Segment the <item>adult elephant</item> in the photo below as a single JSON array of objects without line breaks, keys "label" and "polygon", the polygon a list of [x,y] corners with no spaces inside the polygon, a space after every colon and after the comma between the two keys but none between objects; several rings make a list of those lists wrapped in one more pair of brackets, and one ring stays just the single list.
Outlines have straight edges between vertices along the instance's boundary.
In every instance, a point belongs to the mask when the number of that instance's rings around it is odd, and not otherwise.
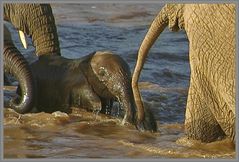
[{"label": "adult elephant", "polygon": [[19,82],[19,86],[21,90],[21,94],[19,94],[19,96],[14,99],[10,100],[10,105],[13,109],[19,113],[23,113],[30,112],[34,105],[35,97],[34,86],[34,82],[32,74],[30,67],[28,63],[23,56],[19,51],[14,45],[12,41],[10,33],[6,26],[4,24],[4,48],[3,52],[4,60],[4,73],[13,75]]},{"label": "adult elephant", "polygon": [[[31,3],[33,4],[19,3],[4,3],[4,20],[10,22],[18,30],[22,31],[26,34],[30,36],[32,39],[33,44],[36,49],[35,51],[37,56],[48,55],[61,55],[60,50],[58,36],[54,18],[50,4],[37,4]],[[27,71],[26,66],[27,62],[23,61],[24,60],[23,56],[20,56],[20,52],[14,47],[13,43],[11,43],[11,48],[7,47],[5,51],[5,45],[8,46],[9,42],[4,42],[4,54],[5,64],[4,69],[9,72],[9,66],[14,66],[18,68],[11,68],[11,73],[17,74],[21,89],[24,95],[20,98],[24,98],[19,101],[19,105],[13,104],[12,108],[16,110],[17,112],[21,113],[25,113],[30,111],[32,103],[34,102],[34,96],[29,93],[24,93],[28,90],[35,91],[32,89],[33,85],[30,81],[26,82],[18,77],[24,78],[23,73],[19,73],[19,71]],[[28,75],[30,76],[31,71],[28,70]],[[17,57],[14,56],[17,55]],[[29,88],[26,87],[29,86]]]},{"label": "adult elephant", "polygon": [[49,4],[43,4],[29,3],[31,4],[23,3],[5,3],[4,6],[4,20],[9,22],[13,24],[14,27],[18,30],[22,31],[26,34],[30,36],[32,39],[33,44],[36,49],[36,54],[37,56],[44,55],[60,55],[60,50],[58,36],[54,18],[51,7]]},{"label": "adult elephant", "polygon": [[235,142],[235,57],[235,22],[236,18],[235,13],[235,4],[166,4],[153,21],[139,49],[137,61],[134,71],[132,81],[133,91],[137,107],[141,110],[139,114],[139,119],[143,119],[143,105],[138,86],[138,80],[144,63],[149,50],[165,27],[168,25],[170,30],[175,31],[181,29],[185,29],[189,42],[189,51],[191,74],[189,90],[185,118],[185,130],[188,137],[192,139],[200,140],[203,142],[209,142],[217,140],[218,138],[226,136]]},{"label": "adult elephant", "polygon": [[148,130],[153,132],[157,130],[156,122],[152,113],[149,108],[145,108],[146,117],[143,123],[143,127],[136,124],[136,115],[137,111],[135,108],[135,104],[131,84],[131,73],[128,65],[120,56],[108,51],[98,51],[78,59],[68,59],[61,56],[40,56],[38,60],[31,64],[31,66],[36,84],[37,94],[36,108],[40,111],[49,112],[60,111],[69,112],[71,106],[83,108],[93,111],[111,114],[112,106],[114,101],[118,101],[120,103],[124,116],[123,123],[128,122],[136,125],[138,129]]}]

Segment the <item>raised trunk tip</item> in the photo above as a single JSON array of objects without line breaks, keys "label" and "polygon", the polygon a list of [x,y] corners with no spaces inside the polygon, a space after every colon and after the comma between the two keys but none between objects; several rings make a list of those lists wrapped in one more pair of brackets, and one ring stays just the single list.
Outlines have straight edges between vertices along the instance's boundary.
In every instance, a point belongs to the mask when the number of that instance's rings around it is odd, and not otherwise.
[{"label": "raised trunk tip", "polygon": [[5,47],[4,50],[4,67],[5,71],[10,73],[11,74],[19,81],[20,90],[20,97],[15,98],[10,101],[10,105],[16,112],[21,113],[26,113],[31,111],[34,105],[34,83],[32,74],[29,66],[24,57],[20,54],[18,54],[19,51],[14,47]]}]

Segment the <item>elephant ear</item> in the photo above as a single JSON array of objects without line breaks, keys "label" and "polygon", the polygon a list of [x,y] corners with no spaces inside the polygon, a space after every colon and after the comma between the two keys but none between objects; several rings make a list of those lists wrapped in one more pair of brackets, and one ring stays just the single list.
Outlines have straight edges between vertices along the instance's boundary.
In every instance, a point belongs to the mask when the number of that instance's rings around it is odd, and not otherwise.
[{"label": "elephant ear", "polygon": [[91,60],[95,54],[97,52],[95,51],[91,53],[78,59],[75,59],[76,64],[79,64],[80,68],[81,68],[83,73],[84,73],[84,74],[86,77],[88,72],[90,72],[87,70],[92,70],[88,68],[90,68],[90,64],[88,64],[92,61]]},{"label": "elephant ear", "polygon": [[183,17],[184,11],[184,4],[167,4],[165,8],[166,9],[166,13],[168,13],[168,18],[169,22],[168,26],[171,31],[178,31],[182,29],[184,29],[184,15]]}]

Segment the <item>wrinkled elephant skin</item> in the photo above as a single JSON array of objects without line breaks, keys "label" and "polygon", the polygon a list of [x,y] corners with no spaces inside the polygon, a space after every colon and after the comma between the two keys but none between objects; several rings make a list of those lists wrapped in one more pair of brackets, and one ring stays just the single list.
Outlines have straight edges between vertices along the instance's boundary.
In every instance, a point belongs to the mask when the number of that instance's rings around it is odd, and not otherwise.
[{"label": "wrinkled elephant skin", "polygon": [[[235,142],[235,86],[235,64],[236,66],[235,57],[235,46],[236,48],[235,37],[236,5],[232,3],[230,4],[166,4],[153,21],[140,47],[136,64],[132,79],[132,84],[136,105],[141,112],[143,112],[143,105],[138,87],[138,79],[147,55],[150,49],[162,31],[163,31],[167,25],[171,31],[177,31],[181,29],[185,29],[189,42],[189,53],[191,73],[189,90],[185,118],[185,130],[188,137],[192,139],[200,140],[204,142],[209,142],[214,141],[224,136],[228,137]],[[142,114],[139,118],[143,118]]]},{"label": "wrinkled elephant skin", "polygon": [[57,30],[55,23],[54,15],[53,15],[51,6],[48,4],[43,4],[31,3],[27,4],[21,3],[5,3],[3,7],[4,7],[4,20],[8,21],[18,30],[20,30],[31,37],[32,39],[33,44],[36,49],[36,54],[37,56],[44,55],[60,55],[60,50],[58,37]]}]

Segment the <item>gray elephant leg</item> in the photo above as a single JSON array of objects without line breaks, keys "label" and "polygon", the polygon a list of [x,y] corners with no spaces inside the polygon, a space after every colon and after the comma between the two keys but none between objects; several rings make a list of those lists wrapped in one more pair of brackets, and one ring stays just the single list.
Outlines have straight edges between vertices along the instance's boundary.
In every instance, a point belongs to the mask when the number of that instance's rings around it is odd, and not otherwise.
[{"label": "gray elephant leg", "polygon": [[194,76],[191,76],[190,86],[188,96],[187,106],[186,110],[185,129],[187,136],[192,139],[200,140],[203,142],[211,142],[217,140],[217,139],[226,136],[210,109],[210,104],[208,103],[213,103],[213,98],[209,98],[209,96],[207,96],[203,95],[206,85],[201,83],[202,80],[198,81]]},{"label": "gray elephant leg", "polygon": [[226,102],[225,103],[223,99],[219,98],[224,96],[218,96],[218,106],[212,107],[210,107],[211,112],[213,113],[217,121],[222,129],[226,135],[228,137],[233,141],[235,142],[235,134],[236,130],[235,121],[236,119],[235,115],[230,108]]},{"label": "gray elephant leg", "polygon": [[[200,120],[202,117],[205,121],[205,127],[209,127],[206,129],[211,129],[212,134],[205,132],[209,141],[212,138],[218,139],[216,137],[221,135],[225,135],[234,141],[235,136],[235,89],[236,85],[235,78],[235,72],[236,66],[235,60],[236,56],[235,49],[235,28],[236,12],[234,4],[230,4],[204,5],[199,4],[195,5],[186,5],[186,10],[188,17],[184,16],[187,27],[185,29],[189,40],[190,52],[191,82],[192,87],[190,87],[189,102],[187,108],[189,112],[194,107],[196,113],[201,111],[204,113],[199,114]],[[219,128],[224,131],[224,134],[219,132]],[[197,118],[192,120],[197,120],[198,115],[193,115]],[[198,123],[200,127],[204,123]],[[201,104],[201,108],[197,105]],[[219,126],[215,126],[217,122]],[[186,119],[188,118],[186,113]],[[206,140],[203,137],[202,140]]]}]

